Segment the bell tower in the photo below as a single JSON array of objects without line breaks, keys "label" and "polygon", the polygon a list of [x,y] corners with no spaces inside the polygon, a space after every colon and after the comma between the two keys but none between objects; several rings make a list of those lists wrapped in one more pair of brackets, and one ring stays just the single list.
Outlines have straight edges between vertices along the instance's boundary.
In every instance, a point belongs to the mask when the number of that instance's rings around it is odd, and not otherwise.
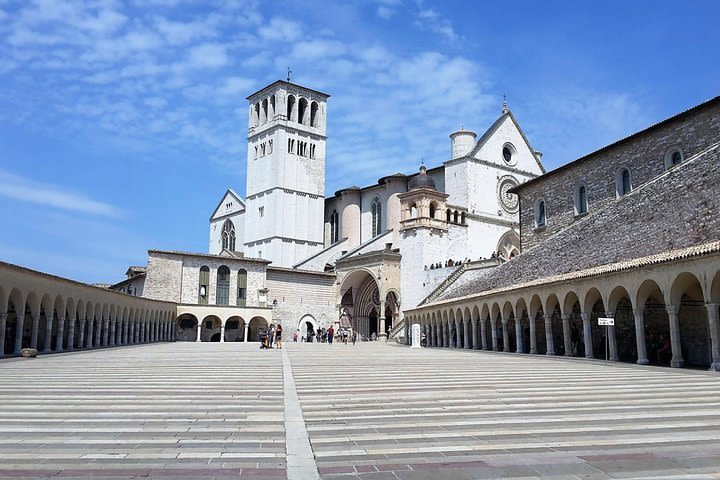
[{"label": "bell tower", "polygon": [[248,97],[249,109],[246,199],[245,256],[269,259],[274,266],[290,267],[322,249],[323,244],[325,172],[327,94],[285,81],[278,80]]}]

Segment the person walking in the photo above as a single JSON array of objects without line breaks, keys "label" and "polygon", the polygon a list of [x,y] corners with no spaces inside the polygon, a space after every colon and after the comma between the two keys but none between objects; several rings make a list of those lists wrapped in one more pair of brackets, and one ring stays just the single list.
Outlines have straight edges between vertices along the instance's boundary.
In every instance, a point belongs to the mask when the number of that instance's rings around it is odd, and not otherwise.
[{"label": "person walking", "polygon": [[331,325],[327,331],[327,336],[328,344],[332,344],[333,343],[334,329]]},{"label": "person walking", "polygon": [[352,344],[355,345],[357,336],[357,332],[356,331],[352,331]]},{"label": "person walking", "polygon": [[276,348],[281,349],[282,347],[282,333],[283,329],[281,324],[278,324],[275,329],[275,342]]},{"label": "person walking", "polygon": [[296,330],[293,334],[293,342],[296,343],[297,343],[298,340],[299,330]]}]

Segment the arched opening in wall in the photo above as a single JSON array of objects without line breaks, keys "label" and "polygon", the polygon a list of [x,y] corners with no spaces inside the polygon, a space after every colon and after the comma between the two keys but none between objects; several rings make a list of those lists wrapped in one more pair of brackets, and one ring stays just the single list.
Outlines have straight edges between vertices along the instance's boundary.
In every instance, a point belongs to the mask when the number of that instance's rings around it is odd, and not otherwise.
[{"label": "arched opening in wall", "polygon": [[708,369],[711,363],[710,334],[708,326],[707,312],[702,289],[698,278],[690,273],[683,273],[676,278],[673,284],[671,292],[671,304],[679,306],[678,318],[682,356],[687,367]]},{"label": "arched opening in wall", "polygon": [[203,305],[207,305],[209,296],[209,273],[210,271],[208,266],[201,266],[199,273],[199,279],[198,300],[198,304]]},{"label": "arched opening in wall", "polygon": [[263,99],[262,104],[261,123],[266,123],[268,120],[268,99]]},{"label": "arched opening in wall", "polygon": [[368,320],[368,335],[370,338],[377,337],[379,334],[378,315],[375,307],[371,307],[367,314]]},{"label": "arched opening in wall", "polygon": [[220,305],[224,306],[229,305],[229,291],[230,275],[230,271],[228,267],[223,265],[219,267],[217,273],[216,296],[216,305]]},{"label": "arched opening in wall", "polygon": [[398,296],[395,292],[391,291],[386,294],[385,305],[385,334],[389,334],[391,329],[396,323],[398,319],[400,309]]},{"label": "arched opening in wall", "polygon": [[371,225],[372,231],[371,233],[373,238],[379,235],[381,231],[381,206],[379,198],[376,196],[373,200],[371,207],[371,216],[372,223]]},{"label": "arched opening in wall", "polygon": [[599,297],[599,292],[598,294],[598,298],[592,305],[590,318],[591,332],[593,347],[594,358],[606,359],[606,353],[609,359],[609,352],[606,347],[607,342],[606,337],[606,327],[600,327],[598,324],[598,318],[605,317],[606,313],[603,301]]},{"label": "arched opening in wall", "polygon": [[45,350],[46,346],[46,335],[45,337],[48,319],[48,314],[52,314],[52,301],[49,295],[45,294],[41,300],[40,305],[40,310],[39,314],[37,346],[38,350],[41,351]]},{"label": "arched opening in wall", "polygon": [[301,97],[298,103],[298,123],[306,125],[309,123],[308,101],[306,99]]},{"label": "arched opening in wall", "polygon": [[457,338],[456,347],[459,348],[465,348],[465,325],[463,319],[462,313],[459,309],[455,315],[457,326],[457,335],[456,340]]},{"label": "arched opening in wall", "polygon": [[246,306],[247,298],[247,271],[244,269],[239,269],[237,276],[237,296],[236,303],[238,307],[242,307]]},{"label": "arched opening in wall", "polygon": [[614,324],[615,329],[616,345],[618,360],[623,362],[636,363],[638,359],[635,325],[633,306],[628,293],[624,287],[618,286],[613,289],[608,300],[608,304],[610,312],[614,312]]},{"label": "arched opening in wall", "polygon": [[339,239],[339,216],[338,211],[334,209],[330,216],[330,240],[331,244],[337,243]]},{"label": "arched opening in wall", "polygon": [[495,252],[498,252],[500,257],[504,259],[508,259],[512,258],[519,253],[520,245],[520,239],[518,234],[515,230],[511,229],[503,234],[498,241]]},{"label": "arched opening in wall", "polygon": [[288,95],[287,100],[287,106],[286,117],[288,121],[296,121],[295,116],[294,118],[295,97],[292,95]]},{"label": "arched opening in wall", "polygon": [[220,340],[221,321],[220,318],[214,315],[207,315],[201,323],[201,338],[200,336],[202,342],[219,342]]},{"label": "arched opening in wall", "polygon": [[270,120],[274,120],[274,118],[276,111],[276,98],[274,94],[270,98]]},{"label": "arched opening in wall", "polygon": [[437,204],[435,202],[431,202],[429,206],[429,217],[435,219],[436,217]]},{"label": "arched opening in wall", "polygon": [[616,174],[616,193],[617,199],[631,192],[633,187],[631,174],[628,168],[622,167]]},{"label": "arched opening in wall", "polygon": [[248,337],[249,341],[260,341],[260,333],[267,330],[269,327],[268,321],[262,317],[253,317],[250,321],[248,325]]},{"label": "arched opening in wall", "polygon": [[236,342],[244,340],[244,332],[245,322],[243,318],[239,316],[232,316],[226,320],[225,325],[225,342]]},{"label": "arched opening in wall", "polygon": [[[344,278],[338,291],[337,303],[340,303],[343,315],[348,317],[353,330],[359,333],[364,338],[369,338],[372,332],[378,333],[377,316],[380,306],[379,286],[375,278],[368,270],[358,269],[347,274]],[[375,316],[375,326],[372,330],[370,313],[374,310]]]},{"label": "arched opening in wall", "polygon": [[313,128],[318,126],[318,103],[314,101],[311,103],[310,112],[310,124]]},{"label": "arched opening in wall", "polygon": [[447,209],[446,212],[446,222],[451,223],[452,219],[452,214],[450,209]]},{"label": "arched opening in wall", "polygon": [[515,325],[516,323],[516,319],[514,313],[515,312],[511,312],[506,326],[507,330],[508,340],[508,348],[510,352],[516,352],[517,350],[516,329]]},{"label": "arched opening in wall", "polygon": [[260,105],[261,104],[257,103],[254,106],[254,125],[257,126],[260,124],[261,115],[260,110]]},{"label": "arched opening in wall", "polygon": [[417,218],[418,214],[418,210],[416,204],[413,203],[410,207],[410,218]]},{"label": "arched opening in wall", "polygon": [[548,298],[547,307],[551,314],[550,322],[551,322],[552,339],[553,347],[555,354],[562,356],[565,354],[563,325],[559,300],[555,294],[551,294]]},{"label": "arched opening in wall", "polygon": [[19,290],[13,289],[8,300],[6,325],[4,351],[5,355],[12,355],[15,351],[15,344],[19,329],[19,324],[23,325],[22,329],[24,330],[25,316],[26,310],[25,303]]},{"label": "arched opening in wall", "polygon": [[585,357],[585,351],[583,331],[583,325],[579,298],[575,292],[571,291],[566,294],[564,301],[564,312],[569,316],[570,338],[570,354],[575,357]]},{"label": "arched opening in wall", "polygon": [[458,224],[459,222],[459,213],[456,209],[453,213],[453,222],[454,224]]},{"label": "arched opening in wall", "polygon": [[515,320],[520,322],[520,333],[522,341],[522,353],[530,353],[530,320],[525,300],[521,298],[518,301],[515,310],[518,314]]},{"label": "arched opening in wall", "polygon": [[473,320],[472,322],[473,317],[468,307],[466,307],[463,312],[463,318],[467,323],[468,335],[467,333],[468,343],[467,348],[474,349],[476,345],[476,339],[473,334]]},{"label": "arched opening in wall", "polygon": [[489,312],[482,320],[485,326],[484,332],[485,344],[487,350],[493,350],[492,338],[494,333],[492,328],[492,324]]},{"label": "arched opening in wall", "polygon": [[467,215],[466,212],[462,212],[461,215],[461,220],[460,220],[462,225],[466,225],[466,219]]},{"label": "arched opening in wall", "polygon": [[575,193],[575,215],[585,215],[588,211],[588,202],[587,189],[585,185],[580,185],[577,189]]},{"label": "arched opening in wall", "polygon": [[189,341],[193,342],[197,340],[198,319],[194,315],[187,313],[177,316],[175,328],[175,339],[178,341]]},{"label": "arched opening in wall", "polygon": [[[66,302],[62,297],[58,296],[55,300],[53,307],[53,316],[54,320],[52,325],[50,345],[52,351],[57,351],[59,346],[62,345],[62,339],[58,337],[58,333],[61,332],[61,324],[62,326],[62,332],[64,335],[65,325],[65,306]],[[106,319],[106,324],[105,329],[109,331],[110,318],[114,318],[115,311],[114,306],[109,311],[109,315],[104,314],[103,318]],[[106,345],[104,340],[106,336],[103,330],[103,345]]]},{"label": "arched opening in wall", "polygon": [[[318,325],[316,320],[311,314],[306,314],[300,319],[298,323],[297,328],[300,332],[301,341],[309,342],[313,342]],[[343,323],[341,320],[341,324]]]}]

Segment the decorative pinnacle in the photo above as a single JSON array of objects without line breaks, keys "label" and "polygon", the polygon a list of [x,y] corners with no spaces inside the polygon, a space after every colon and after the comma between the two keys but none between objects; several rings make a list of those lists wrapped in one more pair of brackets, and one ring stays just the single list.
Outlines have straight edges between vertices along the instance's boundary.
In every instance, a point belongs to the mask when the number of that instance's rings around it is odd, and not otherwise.
[{"label": "decorative pinnacle", "polygon": [[507,105],[506,96],[504,93],[503,95],[502,112],[503,114],[508,113],[509,110]]}]

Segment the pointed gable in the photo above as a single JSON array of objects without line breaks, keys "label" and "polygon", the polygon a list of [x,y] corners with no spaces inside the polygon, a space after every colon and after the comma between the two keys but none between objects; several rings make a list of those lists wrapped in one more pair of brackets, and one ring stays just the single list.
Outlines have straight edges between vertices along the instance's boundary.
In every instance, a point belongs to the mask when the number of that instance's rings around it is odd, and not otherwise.
[{"label": "pointed gable", "polygon": [[245,204],[242,200],[232,189],[228,189],[223,196],[210,218],[211,222],[218,219],[235,214],[243,212],[245,209]]},{"label": "pointed gable", "polygon": [[[537,153],[532,147],[513,114],[507,109],[483,135],[478,141],[474,149],[467,156],[488,162],[511,167],[524,171],[538,174],[546,173]],[[509,160],[505,158],[504,151],[505,146],[510,151]]]}]

